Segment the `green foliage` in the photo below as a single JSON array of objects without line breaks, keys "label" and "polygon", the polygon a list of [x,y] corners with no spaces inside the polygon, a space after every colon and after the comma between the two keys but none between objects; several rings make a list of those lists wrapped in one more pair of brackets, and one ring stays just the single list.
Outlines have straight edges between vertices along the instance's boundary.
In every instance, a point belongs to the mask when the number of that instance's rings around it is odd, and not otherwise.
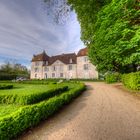
[{"label": "green foliage", "polygon": [[29,73],[28,69],[24,66],[23,66],[20,64],[16,64],[8,62],[4,64],[0,67],[0,80],[12,80],[16,78],[17,77],[24,77],[28,78],[29,77]]},{"label": "green foliage", "polygon": [[2,117],[6,115],[11,114],[11,113],[16,111],[22,106],[16,105],[10,105],[12,104],[8,105],[4,104],[0,104],[0,117]]},{"label": "green foliage", "polygon": [[39,80],[33,79],[35,80],[30,80],[20,81],[17,83],[30,84],[50,84],[60,82],[58,81],[62,79],[49,79],[41,80],[37,79]]},{"label": "green foliage", "polygon": [[50,100],[40,102],[40,103],[33,105],[26,106],[21,108],[15,112],[11,114],[4,117],[0,118],[0,140],[8,140],[14,137],[15,137],[28,128],[29,128],[36,125],[42,120],[46,119],[60,109],[63,105],[67,104],[73,99],[80,95],[83,90],[85,90],[85,86],[83,84],[79,84],[79,85],[69,91],[67,91],[64,93],[60,95],[49,99]]},{"label": "green foliage", "polygon": [[68,89],[68,86],[62,85],[52,85],[48,86],[44,85],[37,85],[39,86],[33,85],[29,85],[31,86],[26,85],[25,87],[25,85],[22,87],[18,87],[14,89],[10,90],[4,90],[0,91],[0,103],[11,104],[25,105],[30,104],[36,103],[48,98],[52,97],[59,94]]},{"label": "green foliage", "polygon": [[122,83],[125,84],[123,85],[129,89],[134,90],[140,90],[140,72],[135,72],[137,73],[124,74],[122,77]]},{"label": "green foliage", "polygon": [[112,83],[119,82],[121,78],[121,74],[117,73],[110,73],[112,74],[107,74],[105,77],[106,84],[107,83]]},{"label": "green foliage", "polygon": [[3,89],[12,89],[13,87],[13,85],[9,85],[5,84],[7,85],[3,84],[0,84],[0,90]]},{"label": "green foliage", "polygon": [[84,43],[88,46],[89,50],[89,56],[92,62],[92,63],[96,65],[98,70],[102,72],[113,71],[124,73],[127,72],[127,68],[131,66],[133,67],[132,71],[136,71],[136,67],[140,64],[140,25],[139,27],[140,19],[140,5],[138,0],[109,0],[105,1],[101,0],[68,0],[69,2],[75,10],[78,16],[79,21],[81,25],[82,39]]}]

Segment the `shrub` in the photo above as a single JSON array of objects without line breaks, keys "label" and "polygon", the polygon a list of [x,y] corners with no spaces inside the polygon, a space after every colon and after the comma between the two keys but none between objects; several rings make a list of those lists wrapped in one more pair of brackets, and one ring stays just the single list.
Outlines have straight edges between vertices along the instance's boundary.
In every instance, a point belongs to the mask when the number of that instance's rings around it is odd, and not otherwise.
[{"label": "shrub", "polygon": [[41,80],[37,79],[33,79],[35,80],[31,80],[19,81],[19,83],[30,84],[54,84],[52,83],[57,84],[57,82],[61,79],[43,79]]},{"label": "shrub", "polygon": [[129,89],[136,90],[140,90],[140,72],[135,72],[137,73],[124,74],[122,77],[122,82],[126,88],[127,87]]},{"label": "shrub", "polygon": [[0,83],[0,90],[3,89],[12,89],[13,87],[13,85],[1,85]]},{"label": "shrub", "polygon": [[[5,93],[5,94],[0,93],[0,103],[11,104],[25,105],[29,104],[33,104],[41,101],[48,98],[52,97],[61,93],[67,90],[68,90],[68,86],[64,86],[60,85],[62,86],[56,86],[49,89],[47,88],[40,91],[33,91],[33,93],[26,94],[27,93],[23,94],[17,93],[15,92],[8,94]],[[28,93],[28,91],[24,91],[26,92]],[[29,88],[28,90],[30,90]]]},{"label": "shrub", "polygon": [[40,102],[40,103],[33,105],[26,106],[21,108],[15,112],[9,115],[2,118],[0,118],[0,140],[7,140],[17,136],[19,134],[28,128],[29,128],[36,125],[42,120],[46,119],[51,115],[54,113],[64,105],[67,104],[73,99],[80,95],[83,90],[85,90],[85,86],[82,84],[81,84],[75,88],[60,95],[49,99],[50,100]]},{"label": "shrub", "polygon": [[121,80],[121,74],[117,73],[113,73],[111,74],[107,74],[105,77],[106,84],[107,83],[111,83],[120,82]]}]

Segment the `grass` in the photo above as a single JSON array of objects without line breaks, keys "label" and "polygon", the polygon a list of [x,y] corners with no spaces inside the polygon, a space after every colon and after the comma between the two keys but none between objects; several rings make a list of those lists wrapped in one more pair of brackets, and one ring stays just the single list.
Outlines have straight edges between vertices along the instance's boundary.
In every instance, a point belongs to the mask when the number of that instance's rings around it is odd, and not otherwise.
[{"label": "grass", "polygon": [[19,95],[17,94],[23,95],[21,94],[25,95],[26,94],[27,95],[40,92],[41,91],[46,91],[46,88],[48,90],[54,87],[54,85],[36,85],[28,84],[30,85],[25,84],[27,85],[23,84],[14,84],[14,88],[10,90],[0,90],[0,95],[7,94],[5,95],[10,94],[15,94]]},{"label": "grass", "polygon": [[62,92],[67,90],[68,88],[68,86],[66,86],[63,84],[58,84],[52,85],[54,84],[44,85],[38,85],[34,84],[36,85],[30,84],[15,84],[14,87],[15,87],[14,89],[6,90],[0,90],[0,103],[12,104],[16,104],[23,105],[36,103],[43,100],[56,95],[61,93]]}]

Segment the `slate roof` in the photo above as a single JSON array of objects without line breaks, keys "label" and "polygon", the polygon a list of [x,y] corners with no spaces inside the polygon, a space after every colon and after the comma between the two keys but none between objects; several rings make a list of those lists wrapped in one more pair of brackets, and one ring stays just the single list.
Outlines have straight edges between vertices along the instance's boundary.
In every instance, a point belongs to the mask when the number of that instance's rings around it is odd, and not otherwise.
[{"label": "slate roof", "polygon": [[[47,55],[45,51],[43,51],[43,53],[36,55],[33,56],[32,61],[32,62],[41,61],[48,61],[48,65],[52,65],[54,62],[58,60],[64,63],[65,64],[77,64],[77,57],[82,56],[87,56],[88,50],[87,48],[83,48],[85,49],[81,49],[78,53],[77,55],[74,53],[64,54],[53,56],[51,56],[51,57]],[[72,59],[72,62],[69,61]]]},{"label": "slate roof", "polygon": [[[76,64],[77,63],[76,54],[74,53],[65,54],[59,55],[54,56],[50,57],[44,52],[43,53],[36,55],[33,56],[32,61],[32,62],[41,61],[48,61],[48,65],[52,65],[55,61],[59,60],[65,64]],[[69,61],[72,60],[72,62]]]},{"label": "slate roof", "polygon": [[[65,64],[71,64],[76,64],[77,62],[77,58],[75,53],[72,53],[68,54],[64,54],[50,57],[49,61],[49,65],[53,64],[55,61],[59,60]],[[71,63],[70,62],[70,58],[72,61]]]},{"label": "slate roof", "polygon": [[33,56],[32,61],[32,62],[41,61],[48,61],[50,57],[47,55],[45,51],[43,51],[43,53],[36,55]]}]

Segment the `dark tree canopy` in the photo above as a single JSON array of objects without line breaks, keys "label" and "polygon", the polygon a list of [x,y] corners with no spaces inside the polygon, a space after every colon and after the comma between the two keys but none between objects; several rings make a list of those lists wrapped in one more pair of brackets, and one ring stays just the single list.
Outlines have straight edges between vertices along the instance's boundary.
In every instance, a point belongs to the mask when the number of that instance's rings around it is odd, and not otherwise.
[{"label": "dark tree canopy", "polygon": [[79,21],[81,25],[82,32],[82,36],[81,38],[85,44],[89,47],[89,55],[92,62],[92,63],[96,65],[98,70],[103,72],[110,71],[127,72],[128,68],[130,71],[135,71],[137,66],[140,64],[140,4],[139,0],[83,0],[68,0],[69,2],[75,10],[78,16]]}]

